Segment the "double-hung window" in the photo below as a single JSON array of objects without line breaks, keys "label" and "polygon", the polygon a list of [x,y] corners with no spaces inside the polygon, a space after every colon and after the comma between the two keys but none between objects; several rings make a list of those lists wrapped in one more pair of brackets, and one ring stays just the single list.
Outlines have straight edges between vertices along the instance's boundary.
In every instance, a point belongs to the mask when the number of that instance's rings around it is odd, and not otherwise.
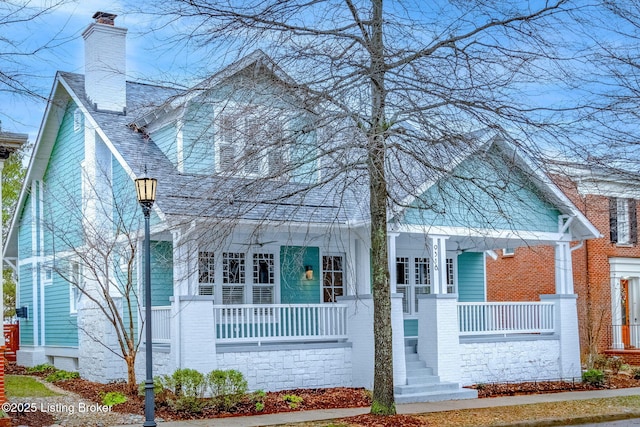
[{"label": "double-hung window", "polygon": [[344,295],[344,260],[342,255],[324,255],[322,258],[322,284],[323,302],[327,303],[332,302],[337,302],[337,297]]},{"label": "double-hung window", "polygon": [[253,274],[252,297],[253,304],[274,304],[275,267],[274,269],[274,254],[270,253],[253,253]]},{"label": "double-hung window", "polygon": [[636,204],[634,199],[618,198],[611,198],[609,206],[610,210],[610,236],[611,242],[620,245],[633,245],[637,243],[637,219]]},{"label": "double-hung window", "polygon": [[219,110],[216,116],[215,149],[217,171],[251,177],[285,178],[285,166],[288,161],[285,136],[285,115],[275,109],[253,105],[245,106],[235,104],[226,106],[224,110]]},{"label": "double-hung window", "polygon": [[205,251],[200,251],[198,259],[198,274],[199,280],[198,295],[214,295],[215,286],[215,258],[213,252]]},{"label": "double-hung window", "polygon": [[245,268],[245,254],[240,252],[225,252],[223,255],[223,273],[222,296],[222,304],[243,304],[244,300],[246,279]]}]

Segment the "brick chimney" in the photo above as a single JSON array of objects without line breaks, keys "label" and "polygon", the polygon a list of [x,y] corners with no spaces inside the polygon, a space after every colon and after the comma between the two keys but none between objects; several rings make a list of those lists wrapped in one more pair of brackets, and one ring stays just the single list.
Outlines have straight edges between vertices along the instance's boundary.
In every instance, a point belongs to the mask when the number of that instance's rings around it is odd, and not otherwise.
[{"label": "brick chimney", "polygon": [[90,24],[82,34],[85,41],[85,95],[96,110],[126,113],[126,28],[116,27],[114,22],[117,15],[104,12],[96,12],[93,16],[94,22]]}]

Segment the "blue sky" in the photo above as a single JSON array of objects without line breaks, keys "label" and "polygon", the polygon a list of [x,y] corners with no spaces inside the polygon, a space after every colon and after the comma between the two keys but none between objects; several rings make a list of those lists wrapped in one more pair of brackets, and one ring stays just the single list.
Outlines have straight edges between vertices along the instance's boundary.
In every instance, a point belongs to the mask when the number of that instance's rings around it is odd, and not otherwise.
[{"label": "blue sky", "polygon": [[[142,80],[175,81],[181,78],[180,74],[191,68],[190,50],[184,48],[178,49],[163,42],[162,38],[173,31],[169,28],[150,34],[150,18],[131,13],[125,1],[103,0],[81,0],[67,3],[44,16],[29,22],[2,26],[2,33],[9,35],[18,45],[18,51],[30,52],[37,47],[49,45],[34,55],[14,57],[19,63],[9,64],[0,60],[0,66],[4,69],[17,67],[25,75],[22,79],[31,89],[45,98],[50,94],[56,71],[83,73],[84,50],[81,34],[92,21],[92,15],[97,11],[105,11],[117,14],[116,25],[128,29],[127,40],[127,75],[130,80]],[[30,142],[35,141],[46,105],[44,100],[0,91],[0,118],[3,130],[30,134]],[[51,0],[30,1],[30,6],[39,7],[52,3]]]}]

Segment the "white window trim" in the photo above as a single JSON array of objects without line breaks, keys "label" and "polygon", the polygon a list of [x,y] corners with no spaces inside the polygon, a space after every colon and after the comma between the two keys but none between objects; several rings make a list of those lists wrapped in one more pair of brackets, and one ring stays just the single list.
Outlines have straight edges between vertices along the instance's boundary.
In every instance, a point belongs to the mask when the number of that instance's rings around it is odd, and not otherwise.
[{"label": "white window trim", "polygon": [[53,284],[53,267],[43,264],[42,267],[42,279],[44,286],[48,286]]},{"label": "white window trim", "polygon": [[616,198],[616,213],[617,235],[617,240],[616,244],[623,246],[627,245],[631,245],[631,224],[629,212],[629,200],[624,198]]},{"label": "white window trim", "polygon": [[343,291],[343,296],[346,296],[348,291],[348,287],[346,282],[347,278],[347,267],[346,262],[347,258],[345,253],[339,252],[328,252],[326,253],[321,253],[320,256],[319,276],[320,286],[320,300],[319,298],[320,303],[324,304],[324,287],[323,278],[324,280],[323,258],[326,256],[340,256],[342,259],[342,269],[343,281],[342,285]]},{"label": "white window trim", "polygon": [[[69,267],[69,277],[74,280],[74,276],[78,276],[75,278],[76,284],[69,282],[70,311],[70,314],[77,315],[78,309],[78,304],[82,297],[82,293],[78,287],[81,282],[82,272],[81,270],[82,266],[78,262],[72,261]],[[74,265],[78,265],[78,271],[76,272],[73,271]]]},{"label": "white window trim", "polygon": [[[230,143],[223,143],[219,138],[220,132],[219,119],[225,115],[242,108],[250,107],[251,105],[234,102],[227,102],[224,107],[220,107],[214,108],[213,133],[213,139],[215,158],[214,164],[216,173],[221,173],[230,172],[235,175],[250,178],[258,178],[270,175],[269,166],[269,152],[270,150],[259,149],[259,173],[248,173],[240,163],[247,147],[245,143],[239,144],[234,141]],[[221,161],[221,149],[224,144],[229,144],[233,146],[234,150],[234,156],[233,163],[237,165],[238,169],[229,171],[224,169]],[[287,133],[290,129],[291,114],[284,114],[281,118],[282,122],[283,132]],[[281,151],[285,163],[290,163],[290,150],[286,149]],[[261,107],[259,104],[255,106],[258,111]],[[286,176],[281,178],[288,179]]]},{"label": "white window trim", "polygon": [[503,257],[513,257],[515,254],[515,248],[512,248],[506,247],[502,249],[502,253]]}]

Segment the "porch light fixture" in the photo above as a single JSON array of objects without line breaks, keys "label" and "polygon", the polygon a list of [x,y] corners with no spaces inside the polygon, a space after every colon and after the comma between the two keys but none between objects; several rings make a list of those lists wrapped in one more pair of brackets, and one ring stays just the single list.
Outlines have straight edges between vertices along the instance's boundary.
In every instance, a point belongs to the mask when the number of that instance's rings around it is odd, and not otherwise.
[{"label": "porch light fixture", "polygon": [[151,298],[150,267],[150,214],[156,195],[156,189],[157,179],[144,177],[146,178],[140,178],[135,180],[138,201],[141,205],[145,220],[145,245],[144,281],[145,325],[145,344],[146,366],[145,393],[145,418],[144,427],[157,427],[154,419],[155,405],[154,401],[152,351]]},{"label": "porch light fixture", "polygon": [[306,265],[305,268],[305,276],[306,280],[313,280],[314,275],[313,268],[311,265]]}]

